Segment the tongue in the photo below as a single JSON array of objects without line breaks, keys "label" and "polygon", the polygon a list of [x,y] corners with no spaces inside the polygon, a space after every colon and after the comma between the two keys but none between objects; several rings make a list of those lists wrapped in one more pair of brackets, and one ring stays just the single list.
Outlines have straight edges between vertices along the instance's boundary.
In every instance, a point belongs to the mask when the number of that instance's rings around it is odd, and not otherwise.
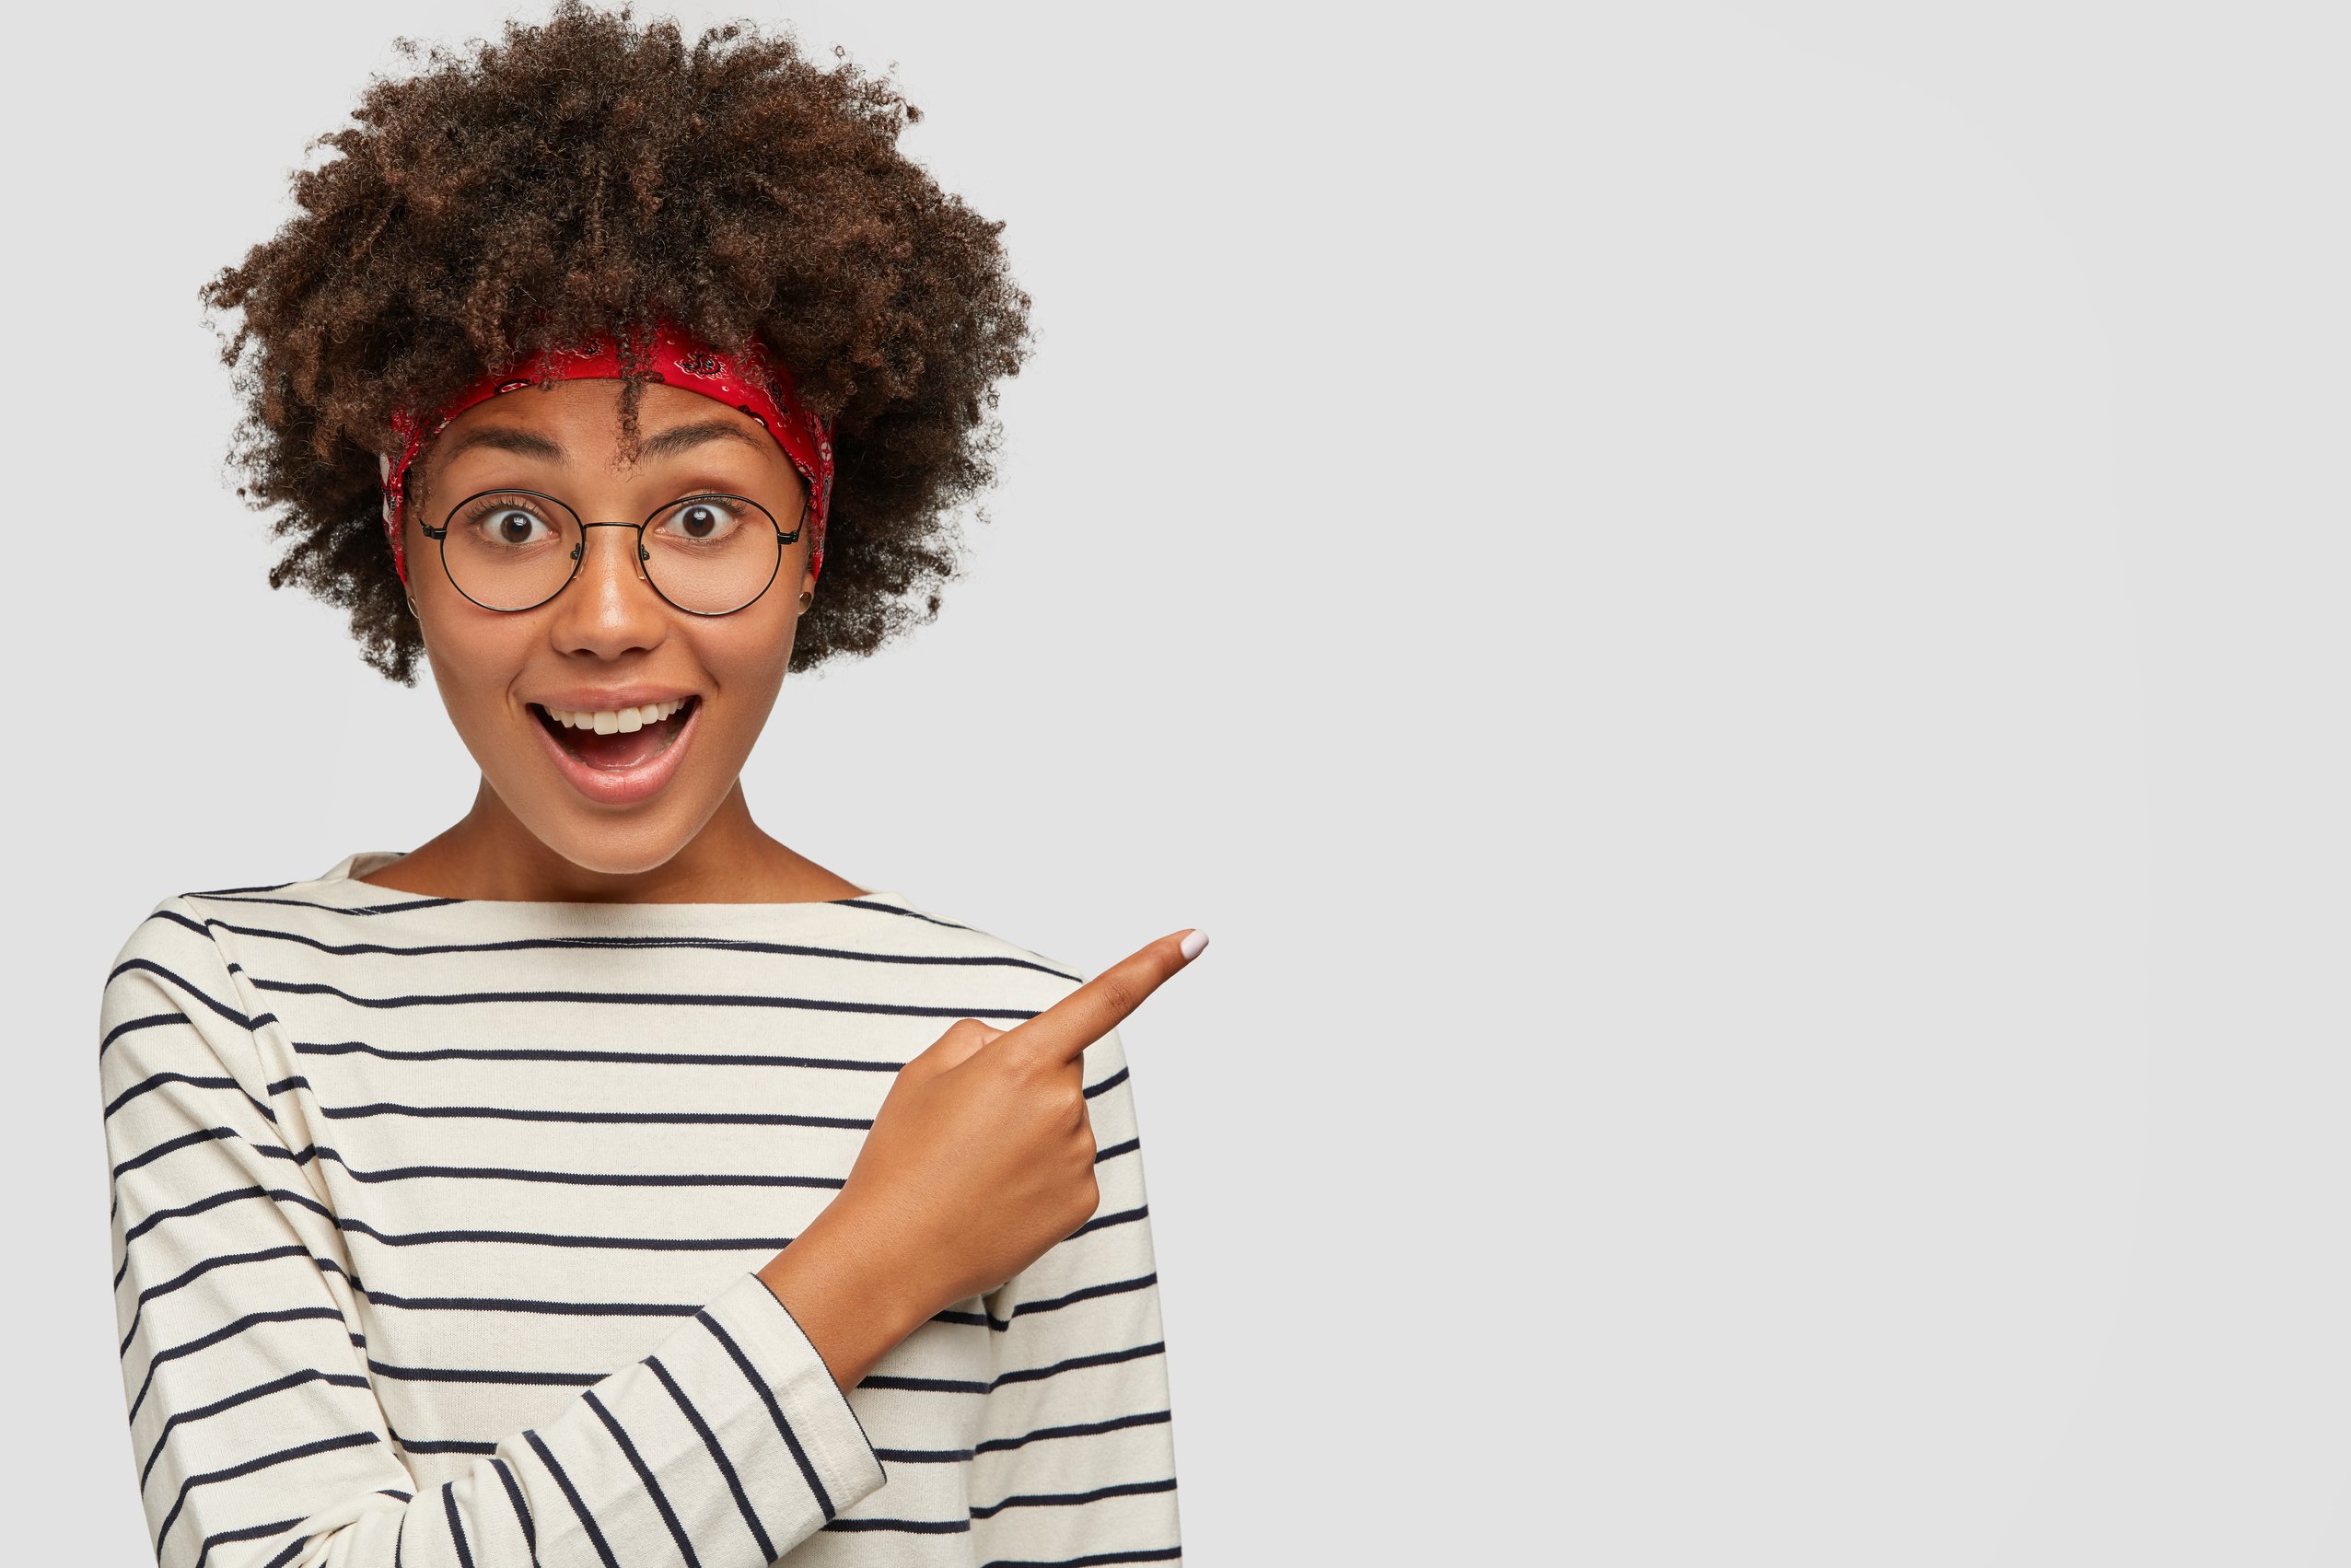
[{"label": "tongue", "polygon": [[664,749],[674,727],[674,721],[666,721],[626,733],[599,734],[577,729],[564,730],[561,739],[589,766],[605,769],[625,769],[641,763]]}]

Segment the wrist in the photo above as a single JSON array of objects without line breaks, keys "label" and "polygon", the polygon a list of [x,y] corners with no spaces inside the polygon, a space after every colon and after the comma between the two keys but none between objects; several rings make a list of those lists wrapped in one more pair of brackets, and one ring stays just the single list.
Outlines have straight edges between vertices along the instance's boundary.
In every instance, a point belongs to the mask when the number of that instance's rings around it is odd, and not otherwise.
[{"label": "wrist", "polygon": [[861,1381],[878,1361],[928,1318],[929,1312],[908,1296],[908,1273],[851,1224],[827,1210],[757,1272],[808,1337],[844,1393]]}]

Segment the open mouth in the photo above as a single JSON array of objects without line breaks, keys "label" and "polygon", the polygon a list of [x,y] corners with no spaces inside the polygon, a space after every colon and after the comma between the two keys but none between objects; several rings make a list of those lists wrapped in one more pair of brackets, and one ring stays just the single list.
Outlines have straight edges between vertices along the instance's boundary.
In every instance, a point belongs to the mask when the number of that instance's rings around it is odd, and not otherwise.
[{"label": "open mouth", "polygon": [[588,768],[606,772],[624,772],[644,766],[674,745],[699,706],[699,695],[612,712],[553,711],[535,703],[530,705],[535,717],[564,752]]}]

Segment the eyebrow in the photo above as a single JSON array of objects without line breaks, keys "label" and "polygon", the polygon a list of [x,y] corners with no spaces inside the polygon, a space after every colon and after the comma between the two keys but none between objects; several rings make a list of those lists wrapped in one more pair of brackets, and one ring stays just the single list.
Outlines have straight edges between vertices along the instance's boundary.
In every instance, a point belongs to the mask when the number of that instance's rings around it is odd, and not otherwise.
[{"label": "eyebrow", "polygon": [[714,440],[729,439],[739,441],[757,448],[762,445],[761,440],[735,424],[724,421],[711,420],[678,425],[644,439],[639,447],[639,459],[672,457]]},{"label": "eyebrow", "polygon": [[[546,436],[521,427],[485,425],[460,433],[439,456],[443,464],[474,448],[491,448],[528,457],[564,461],[568,454],[561,445]],[[669,458],[714,440],[733,439],[759,448],[761,441],[738,426],[718,419],[678,425],[644,439],[639,447],[638,459]]]},{"label": "eyebrow", "polygon": [[440,455],[443,463],[476,447],[488,447],[525,456],[562,460],[565,456],[564,448],[551,438],[532,431],[517,427],[487,425],[462,432]]}]

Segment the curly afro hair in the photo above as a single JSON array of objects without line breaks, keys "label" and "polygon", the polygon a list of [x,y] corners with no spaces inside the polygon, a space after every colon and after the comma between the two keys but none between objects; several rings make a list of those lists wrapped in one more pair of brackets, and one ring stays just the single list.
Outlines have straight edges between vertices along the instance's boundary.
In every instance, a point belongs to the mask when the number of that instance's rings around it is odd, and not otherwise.
[{"label": "curly afro hair", "polygon": [[[790,38],[725,25],[687,45],[676,27],[563,0],[542,25],[507,24],[501,42],[401,51],[422,68],[402,79],[374,78],[346,127],[319,139],[335,156],[293,178],[297,215],[202,290],[207,307],[239,317],[222,344],[245,408],[231,458],[244,497],[287,543],[268,578],[346,608],[365,661],[392,680],[413,685],[423,642],[396,576],[379,514],[378,452],[390,447],[395,409],[430,406],[493,368],[666,318],[727,353],[760,339],[793,371],[809,403],[833,420],[837,471],[821,590],[799,625],[791,669],[872,651],[904,628],[931,621],[960,559],[954,513],[994,478],[995,381],[1017,373],[1029,347],[1029,299],[1009,276],[998,232],[897,149],[899,133],[921,115],[890,84],[844,61],[820,69]],[[630,377],[623,397],[630,440],[643,382]]]}]

